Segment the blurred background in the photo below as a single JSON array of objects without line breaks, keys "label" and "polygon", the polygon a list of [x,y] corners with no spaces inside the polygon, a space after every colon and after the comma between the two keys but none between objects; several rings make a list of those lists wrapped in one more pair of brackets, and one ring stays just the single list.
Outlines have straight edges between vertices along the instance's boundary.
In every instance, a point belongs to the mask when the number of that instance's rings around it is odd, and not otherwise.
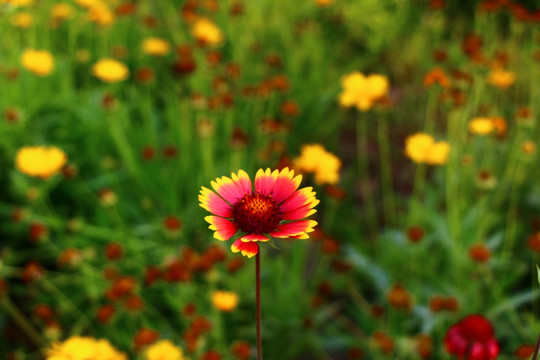
[{"label": "blurred background", "polygon": [[0,258],[0,357],[8,359],[74,360],[101,339],[107,343],[107,356],[89,355],[83,360],[255,359],[255,303],[254,260],[231,252],[230,243],[214,240],[197,197],[202,186],[242,169],[253,179],[258,168],[290,168],[303,175],[301,187],[312,186],[320,202],[313,217],[319,224],[309,239],[276,240],[274,247],[261,244],[263,349],[266,359],[530,359],[539,330],[537,261],[540,250],[540,162],[537,156],[540,42],[540,11],[536,1],[352,0],[167,0],[153,1],[91,0],[0,0]]}]

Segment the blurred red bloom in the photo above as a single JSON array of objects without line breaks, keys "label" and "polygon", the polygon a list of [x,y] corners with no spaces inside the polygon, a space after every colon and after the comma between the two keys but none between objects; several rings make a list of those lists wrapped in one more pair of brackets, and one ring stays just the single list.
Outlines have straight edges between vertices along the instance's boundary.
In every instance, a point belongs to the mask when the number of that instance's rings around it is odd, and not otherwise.
[{"label": "blurred red bloom", "polygon": [[488,319],[481,315],[469,315],[450,327],[444,338],[445,347],[448,353],[458,356],[460,359],[475,360],[492,360],[496,359],[499,353],[499,346],[497,341],[494,336],[494,331],[492,326]]},{"label": "blurred red bloom", "polygon": [[151,344],[156,341],[159,337],[160,336],[159,332],[156,331],[151,329],[145,328],[141,328],[136,334],[133,339],[134,345],[135,350],[137,351],[146,346]]},{"label": "blurred red bloom", "polygon": [[114,315],[116,311],[114,306],[109,304],[108,305],[104,305],[99,308],[98,308],[96,316],[98,321],[102,323],[106,323],[111,320],[111,319]]},{"label": "blurred red bloom", "polygon": [[249,343],[245,341],[236,341],[232,344],[231,349],[231,354],[233,355],[235,359],[242,360],[248,360],[250,357],[251,351],[251,347]]},{"label": "blurred red bloom", "polygon": [[534,345],[521,345],[514,351],[514,355],[520,360],[526,360],[530,359],[534,352]]}]

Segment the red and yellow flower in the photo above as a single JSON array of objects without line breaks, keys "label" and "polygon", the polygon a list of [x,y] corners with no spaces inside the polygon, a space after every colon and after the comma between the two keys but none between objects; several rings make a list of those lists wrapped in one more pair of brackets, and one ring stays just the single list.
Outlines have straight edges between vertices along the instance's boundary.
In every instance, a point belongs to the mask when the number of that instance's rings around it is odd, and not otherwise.
[{"label": "red and yellow flower", "polygon": [[226,241],[239,232],[243,233],[231,246],[232,252],[240,252],[245,256],[252,257],[258,253],[258,242],[266,242],[270,240],[270,236],[277,238],[309,238],[308,233],[312,232],[317,224],[317,221],[305,219],[317,211],[313,208],[320,202],[315,197],[312,186],[298,189],[302,179],[301,175],[294,176],[294,171],[287,168],[271,171],[269,168],[265,170],[261,169],[256,173],[253,189],[251,180],[246,172],[241,169],[238,174],[232,173],[231,178],[225,176],[210,182],[215,192],[203,186],[199,196],[200,206],[215,215],[205,217],[210,229],[215,231],[214,236],[217,240]]}]

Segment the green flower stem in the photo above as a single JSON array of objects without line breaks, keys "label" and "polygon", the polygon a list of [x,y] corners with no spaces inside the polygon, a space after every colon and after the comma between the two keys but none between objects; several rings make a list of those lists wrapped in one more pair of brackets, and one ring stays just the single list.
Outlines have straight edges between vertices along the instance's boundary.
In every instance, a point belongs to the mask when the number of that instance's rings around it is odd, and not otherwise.
[{"label": "green flower stem", "polygon": [[131,146],[127,140],[126,135],[122,127],[121,120],[122,122],[122,117],[107,116],[106,118],[109,129],[114,142],[123,160],[124,160],[129,171],[134,178],[139,179],[138,173],[139,173],[138,165],[136,159],[133,154]]},{"label": "green flower stem", "polygon": [[6,311],[20,328],[22,330],[26,333],[35,345],[40,348],[45,344],[44,340],[36,330],[30,321],[11,301],[6,295],[2,300],[2,303]]},{"label": "green flower stem", "polygon": [[[73,301],[60,290],[50,281],[45,277],[40,280],[40,284],[48,291],[56,297],[59,303],[63,305],[65,309],[75,312],[79,315],[81,327],[85,326],[90,327],[93,331],[95,330],[90,320],[84,312],[75,305]],[[74,329],[73,330],[74,334],[79,332]]]},{"label": "green flower stem", "polygon": [[382,192],[385,221],[386,225],[394,225],[395,221],[396,215],[392,175],[392,166],[390,152],[387,117],[382,115],[377,124],[378,126],[378,138],[380,151],[381,169],[381,173],[383,193]]},{"label": "green flower stem", "polygon": [[363,118],[359,114],[356,124],[357,160],[359,174],[358,179],[360,182],[362,198],[364,203],[365,213],[368,228],[371,236],[377,236],[378,230],[376,208],[372,192],[370,188],[369,180],[370,180],[369,172],[368,153],[368,126],[367,119]]},{"label": "green flower stem", "polygon": [[511,256],[513,246],[515,242],[516,234],[518,205],[519,195],[519,189],[520,177],[522,166],[522,161],[516,160],[517,164],[514,172],[512,181],[510,187],[510,194],[507,217],[507,221],[505,235],[505,240],[503,244],[503,259],[509,259]]}]

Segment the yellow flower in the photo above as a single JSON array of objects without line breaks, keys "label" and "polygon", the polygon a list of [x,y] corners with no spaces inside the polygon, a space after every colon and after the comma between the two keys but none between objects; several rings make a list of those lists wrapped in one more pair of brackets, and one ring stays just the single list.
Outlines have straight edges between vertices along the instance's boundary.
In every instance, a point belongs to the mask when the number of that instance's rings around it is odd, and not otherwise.
[{"label": "yellow flower", "polygon": [[441,141],[435,143],[432,147],[426,158],[425,163],[432,165],[442,165],[446,164],[450,151],[450,146],[447,142]]},{"label": "yellow flower", "polygon": [[40,177],[45,179],[58,172],[65,164],[67,160],[66,154],[58,148],[52,147],[35,146],[33,147],[24,147],[18,150],[15,160],[17,168],[22,172],[30,176]]},{"label": "yellow flower", "polygon": [[162,56],[167,55],[170,51],[170,43],[163,39],[155,37],[149,37],[144,40],[142,44],[142,51],[146,54],[154,56]]},{"label": "yellow flower", "polygon": [[442,141],[436,143],[432,136],[424,133],[418,133],[408,137],[406,140],[405,155],[417,163],[426,163],[432,165],[442,165],[446,163],[450,150],[450,145],[446,142]]},{"label": "yellow flower", "polygon": [[213,306],[218,310],[226,312],[231,312],[238,306],[239,298],[237,294],[233,292],[223,291],[215,291],[211,294]]},{"label": "yellow flower", "polygon": [[52,19],[61,20],[67,19],[73,16],[73,9],[69,4],[63,3],[57,3],[52,7],[51,12]]},{"label": "yellow flower", "polygon": [[92,74],[101,80],[105,82],[112,83],[122,81],[129,77],[129,71],[127,67],[122,63],[113,59],[103,59],[95,63],[92,67]]},{"label": "yellow flower", "polygon": [[49,348],[45,350],[46,360],[128,360],[125,354],[117,351],[107,340],[97,340],[90,337],[85,337],[74,336],[60,343],[55,343]]},{"label": "yellow flower", "polygon": [[474,134],[483,136],[492,133],[495,129],[495,124],[492,118],[478,117],[473,119],[469,122],[468,127],[469,131]]},{"label": "yellow flower", "polygon": [[53,71],[54,67],[54,59],[52,55],[48,51],[40,50],[26,49],[21,56],[21,63],[23,67],[37,75],[42,76],[49,75]]},{"label": "yellow flower", "polygon": [[127,360],[127,356],[123,353],[122,353],[117,350],[105,339],[100,339],[102,340],[97,340],[94,350],[94,357],[90,360]]},{"label": "yellow flower", "polygon": [[181,349],[177,347],[169,340],[162,340],[153,344],[146,349],[145,354],[146,360],[184,360],[185,358]]},{"label": "yellow flower", "polygon": [[88,9],[88,16],[91,21],[97,23],[98,25],[105,26],[111,25],[115,19],[114,13],[111,11],[107,5],[103,3],[98,1]]},{"label": "yellow flower", "polygon": [[80,6],[84,8],[89,9],[95,6],[97,6],[104,5],[102,1],[100,0],[75,0],[75,3]]},{"label": "yellow flower", "polygon": [[523,153],[528,154],[532,154],[536,152],[536,146],[534,142],[529,140],[527,141],[525,141],[522,145],[522,149]]},{"label": "yellow flower", "polygon": [[405,152],[407,156],[417,163],[424,163],[427,155],[433,146],[435,142],[432,136],[422,133],[418,133],[408,137],[406,140],[406,147]]},{"label": "yellow flower", "polygon": [[205,44],[214,45],[221,43],[223,40],[223,35],[221,30],[211,21],[205,18],[201,18],[196,21],[191,30],[194,37],[200,42]]},{"label": "yellow flower", "polygon": [[334,1],[335,0],[314,0],[317,5],[322,6],[327,6],[331,5]]},{"label": "yellow flower", "polygon": [[364,111],[369,110],[377,100],[383,97],[388,93],[389,87],[388,79],[382,75],[374,74],[366,76],[359,72],[354,72],[344,76],[341,81],[342,91],[338,96],[338,100],[341,106],[347,107],[356,106],[359,110]]},{"label": "yellow flower", "polygon": [[494,69],[489,73],[487,78],[487,82],[492,85],[501,88],[507,88],[515,82],[516,76],[513,72],[500,69]]},{"label": "yellow flower", "polygon": [[26,12],[21,12],[17,14],[16,14],[13,19],[13,24],[17,27],[21,28],[22,29],[26,29],[33,25],[33,17],[30,13]]},{"label": "yellow flower", "polygon": [[299,171],[307,173],[314,173],[315,177],[315,182],[320,185],[325,184],[334,185],[339,182],[339,171],[341,166],[341,162],[339,158],[333,154],[329,152],[320,144],[311,144],[302,146],[301,155],[297,158],[293,160],[293,165]]}]

